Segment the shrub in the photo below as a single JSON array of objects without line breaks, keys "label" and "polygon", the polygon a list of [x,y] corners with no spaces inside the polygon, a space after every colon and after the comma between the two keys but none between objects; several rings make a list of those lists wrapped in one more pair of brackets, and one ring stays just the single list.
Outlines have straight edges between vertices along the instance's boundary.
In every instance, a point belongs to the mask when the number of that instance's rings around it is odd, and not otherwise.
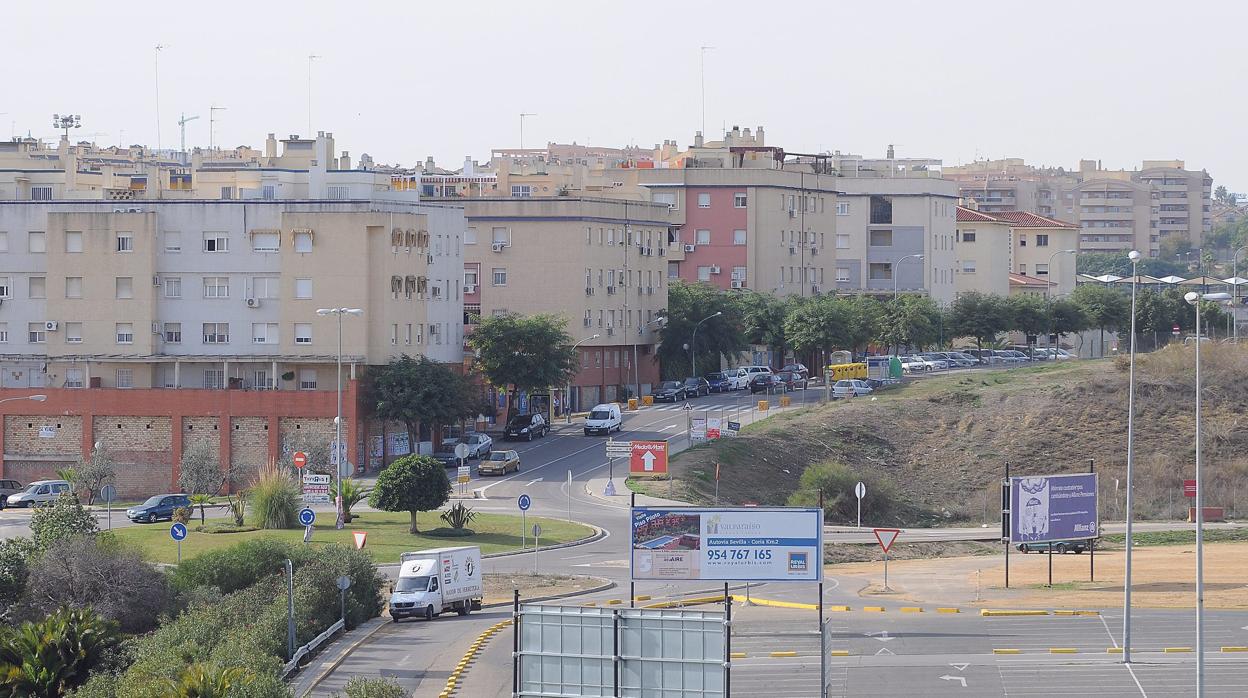
[{"label": "shrub", "polygon": [[252,511],[251,524],[260,529],[288,529],[297,527],[297,514],[301,504],[300,499],[302,493],[292,478],[277,467],[274,462],[262,469],[257,480],[249,492],[250,507]]},{"label": "shrub", "polygon": [[30,564],[38,550],[33,539],[23,537],[0,540],[0,620],[7,616],[8,607],[18,600],[26,586]]},{"label": "shrub", "polygon": [[872,523],[878,524],[887,521],[892,514],[895,501],[894,489],[890,482],[869,472],[855,472],[845,465],[837,462],[824,462],[811,465],[801,475],[799,489],[790,496],[788,502],[792,506],[818,506],[819,492],[823,491],[825,519],[829,522],[856,523],[857,511],[857,499],[854,492],[856,482],[863,481],[867,491],[862,503],[862,510]]},{"label": "shrub", "polygon": [[99,617],[91,610],[61,608],[39,621],[25,623],[19,628],[6,632],[0,640],[0,685],[8,696],[60,696],[85,682],[90,671],[118,641],[115,625]]},{"label": "shrub", "polygon": [[252,526],[242,525],[235,525],[231,523],[218,523],[214,524],[197,526],[194,531],[209,534],[221,534],[249,532],[259,530]]},{"label": "shrub", "polygon": [[172,513],[171,517],[174,522],[185,524],[189,522],[193,514],[193,511],[191,507],[176,507]]},{"label": "shrub", "polygon": [[344,523],[350,523],[353,518],[351,511],[352,506],[364,500],[369,495],[369,490],[365,488],[363,484],[353,478],[347,478],[341,479],[341,494],[343,503]]},{"label": "shrub", "polygon": [[203,586],[215,588],[227,594],[249,587],[263,579],[279,575],[284,568],[284,561],[289,558],[298,566],[312,553],[306,546],[297,546],[271,539],[258,538],[225,548],[209,551],[183,562],[173,573],[173,583],[176,588],[184,590]]},{"label": "shrub", "polygon": [[94,516],[83,507],[74,495],[61,495],[52,505],[36,508],[32,516],[30,526],[35,543],[40,550],[46,549],[55,542],[77,536],[93,534],[98,532],[98,525]]},{"label": "shrub", "polygon": [[458,502],[440,516],[441,520],[448,524],[453,529],[466,529],[469,524],[476,518],[477,512],[466,506],[462,502]]},{"label": "shrub", "polygon": [[247,506],[246,493],[240,492],[233,495],[226,495],[227,503],[235,525],[237,527],[242,527],[245,523],[245,517]]},{"label": "shrub", "polygon": [[256,673],[241,667],[224,667],[214,664],[195,663],[185,667],[176,679],[168,680],[165,689],[165,695],[171,698],[228,698],[241,688],[248,686],[256,680]]},{"label": "shrub", "polygon": [[[344,685],[345,698],[404,698],[408,695],[406,691],[391,679],[387,678],[368,678],[358,675],[353,677]],[[332,698],[343,698],[342,694],[335,693]]]}]

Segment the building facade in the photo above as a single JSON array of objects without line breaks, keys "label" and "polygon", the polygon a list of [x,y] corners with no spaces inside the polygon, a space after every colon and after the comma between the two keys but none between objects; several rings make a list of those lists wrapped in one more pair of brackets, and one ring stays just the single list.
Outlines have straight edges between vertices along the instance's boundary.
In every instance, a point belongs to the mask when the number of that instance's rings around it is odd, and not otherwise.
[{"label": "building facade", "polygon": [[1020,293],[1038,293],[1057,298],[1073,292],[1076,281],[1076,254],[1079,231],[1078,226],[1027,212],[1009,211],[986,212],[959,206],[956,211],[957,225],[955,236],[955,283],[957,294],[974,291],[1005,296]]}]

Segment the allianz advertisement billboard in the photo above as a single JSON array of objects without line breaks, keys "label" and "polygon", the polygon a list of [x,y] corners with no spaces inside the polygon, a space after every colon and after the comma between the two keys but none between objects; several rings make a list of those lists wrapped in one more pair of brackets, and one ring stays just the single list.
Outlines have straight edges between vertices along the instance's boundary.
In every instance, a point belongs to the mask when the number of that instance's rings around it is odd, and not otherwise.
[{"label": "allianz advertisement billboard", "polygon": [[738,508],[686,508],[633,508],[632,515],[630,558],[631,577],[635,580],[705,580],[724,581],[821,582],[822,564],[822,513],[819,509],[742,507]]},{"label": "allianz advertisement billboard", "polygon": [[1030,477],[1011,477],[1010,482],[1010,543],[1038,543],[1095,538],[1099,537],[1099,522],[1097,478],[1095,473]]}]

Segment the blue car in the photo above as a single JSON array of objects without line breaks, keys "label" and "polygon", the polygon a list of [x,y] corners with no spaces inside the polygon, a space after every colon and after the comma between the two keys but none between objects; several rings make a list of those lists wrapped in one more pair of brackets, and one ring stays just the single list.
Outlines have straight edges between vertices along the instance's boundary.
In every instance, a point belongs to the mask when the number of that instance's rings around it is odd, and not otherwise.
[{"label": "blue car", "polygon": [[725,392],[732,390],[732,384],[728,377],[722,372],[713,372],[705,375],[710,387],[710,392],[716,393]]},{"label": "blue car", "polygon": [[172,520],[175,509],[184,507],[189,508],[191,504],[188,496],[184,494],[168,494],[153,496],[138,506],[127,509],[126,514],[130,521],[154,523],[162,519]]}]

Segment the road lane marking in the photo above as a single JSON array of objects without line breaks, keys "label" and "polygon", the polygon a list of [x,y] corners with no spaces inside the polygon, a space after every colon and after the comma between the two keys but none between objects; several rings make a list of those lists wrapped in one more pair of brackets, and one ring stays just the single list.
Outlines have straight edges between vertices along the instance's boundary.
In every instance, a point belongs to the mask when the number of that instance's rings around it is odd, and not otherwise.
[{"label": "road lane marking", "polygon": [[942,680],[952,681],[956,681],[960,682],[962,688],[967,688],[967,683],[965,677],[957,676],[945,675],[938,677]]}]

